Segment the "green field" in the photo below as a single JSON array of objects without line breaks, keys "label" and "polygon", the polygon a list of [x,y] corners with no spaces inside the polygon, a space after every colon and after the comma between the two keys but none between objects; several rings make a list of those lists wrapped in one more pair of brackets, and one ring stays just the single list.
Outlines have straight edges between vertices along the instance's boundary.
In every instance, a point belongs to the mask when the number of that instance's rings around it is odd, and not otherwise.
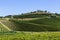
[{"label": "green field", "polygon": [[17,27],[16,28],[15,30],[22,31],[40,31],[38,32],[45,31],[60,31],[60,18],[42,18],[44,19],[38,18],[40,19],[30,20],[18,20],[20,21],[14,20],[10,20],[10,21],[15,23]]},{"label": "green field", "polygon": [[6,34],[6,33],[2,35],[0,35],[0,40],[60,40],[60,32],[21,32],[17,31],[19,32],[12,34]]}]

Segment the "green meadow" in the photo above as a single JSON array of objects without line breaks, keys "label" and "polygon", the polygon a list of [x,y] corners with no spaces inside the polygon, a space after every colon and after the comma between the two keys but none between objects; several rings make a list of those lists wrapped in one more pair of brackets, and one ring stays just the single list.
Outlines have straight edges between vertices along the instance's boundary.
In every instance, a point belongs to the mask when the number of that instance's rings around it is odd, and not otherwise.
[{"label": "green meadow", "polygon": [[21,32],[17,31],[19,32],[9,34],[5,33],[4,35],[4,33],[0,35],[0,40],[60,40],[60,32]]}]

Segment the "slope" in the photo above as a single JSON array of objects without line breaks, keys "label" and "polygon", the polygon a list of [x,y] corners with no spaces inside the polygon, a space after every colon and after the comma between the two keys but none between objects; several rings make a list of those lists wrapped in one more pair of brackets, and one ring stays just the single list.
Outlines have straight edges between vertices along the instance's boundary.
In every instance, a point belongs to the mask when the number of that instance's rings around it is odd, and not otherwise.
[{"label": "slope", "polygon": [[25,21],[27,20],[18,20],[20,21],[15,20],[11,20],[9,21],[13,22],[19,26],[16,26],[16,30],[21,31],[60,31],[60,18],[46,18],[40,19],[42,18],[38,19],[32,20]]},{"label": "slope", "polygon": [[0,32],[3,31],[8,31],[3,25],[2,26],[0,22]]}]

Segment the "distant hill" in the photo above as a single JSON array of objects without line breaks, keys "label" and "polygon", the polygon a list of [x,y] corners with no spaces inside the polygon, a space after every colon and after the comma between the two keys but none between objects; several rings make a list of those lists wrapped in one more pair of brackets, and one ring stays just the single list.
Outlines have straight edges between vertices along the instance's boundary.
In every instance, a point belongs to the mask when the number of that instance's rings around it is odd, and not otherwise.
[{"label": "distant hill", "polygon": [[45,10],[45,11],[38,10],[36,11],[25,13],[20,14],[22,15],[9,15],[4,17],[12,18],[10,17],[13,16],[15,18],[35,18],[39,17],[48,16],[52,14],[52,13],[49,12]]},{"label": "distant hill", "polygon": [[[9,28],[10,28],[17,31],[60,31],[60,14],[55,13],[51,13],[47,11],[43,11],[39,10],[36,11],[25,13],[20,14],[22,15],[9,15],[4,17],[9,18],[13,18],[8,21],[5,21],[4,24],[8,26],[9,26]],[[10,23],[7,23],[8,22]],[[10,26],[10,25],[11,25],[12,26]]]}]

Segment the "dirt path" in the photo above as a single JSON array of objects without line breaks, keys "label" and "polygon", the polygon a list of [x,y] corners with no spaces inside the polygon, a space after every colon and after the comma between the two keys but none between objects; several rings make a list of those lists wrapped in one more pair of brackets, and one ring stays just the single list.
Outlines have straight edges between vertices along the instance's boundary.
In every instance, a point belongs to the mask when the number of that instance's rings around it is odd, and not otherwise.
[{"label": "dirt path", "polygon": [[25,18],[21,19],[21,18],[17,20],[22,20],[26,21],[33,20],[42,19],[47,18],[49,17],[44,17],[40,18]]},{"label": "dirt path", "polygon": [[13,31],[5,25],[0,21],[0,24],[9,31]]}]

